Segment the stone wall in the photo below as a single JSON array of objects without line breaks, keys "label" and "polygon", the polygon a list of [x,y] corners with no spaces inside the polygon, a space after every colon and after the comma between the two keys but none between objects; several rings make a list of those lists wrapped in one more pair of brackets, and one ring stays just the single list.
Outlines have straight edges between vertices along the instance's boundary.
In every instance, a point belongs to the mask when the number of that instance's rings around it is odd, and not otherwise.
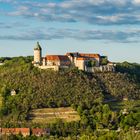
[{"label": "stone wall", "polygon": [[101,72],[115,72],[115,67],[112,65],[103,65],[105,66],[93,67],[85,67],[85,71],[90,73]]},{"label": "stone wall", "polygon": [[58,71],[59,70],[59,66],[53,65],[48,66],[50,65],[43,66],[42,64],[42,66],[38,66],[38,68],[43,69],[51,69],[55,71]]}]

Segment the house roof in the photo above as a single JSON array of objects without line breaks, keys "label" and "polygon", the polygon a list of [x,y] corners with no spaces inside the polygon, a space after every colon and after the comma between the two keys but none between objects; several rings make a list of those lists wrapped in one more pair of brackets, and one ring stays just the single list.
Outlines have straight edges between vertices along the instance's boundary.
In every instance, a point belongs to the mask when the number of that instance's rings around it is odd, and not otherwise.
[{"label": "house roof", "polygon": [[30,132],[30,129],[28,128],[15,128],[16,133],[17,132],[28,133]]},{"label": "house roof", "polygon": [[79,57],[75,60],[87,60],[87,58],[83,57]]},{"label": "house roof", "polygon": [[63,55],[47,55],[46,58],[47,60],[58,61],[64,61],[65,60],[66,61],[70,61],[68,57],[69,56]]},{"label": "house roof", "polygon": [[[96,58],[100,58],[100,55],[98,54],[93,54],[83,53],[73,52],[69,52],[65,55],[75,57],[82,57]],[[81,59],[82,58],[80,58],[80,59]]]},{"label": "house roof", "polygon": [[76,57],[80,54],[78,52],[69,52],[65,54],[68,56]]},{"label": "house roof", "polygon": [[100,55],[98,54],[88,54],[80,53],[79,56],[84,57],[96,58],[100,58]]},{"label": "house roof", "polygon": [[30,129],[28,128],[2,128],[2,133],[21,133],[19,132],[24,133],[29,133],[30,131]]},{"label": "house roof", "polygon": [[33,128],[32,130],[32,134],[39,134],[40,133],[41,134],[45,132],[45,130],[40,128]]},{"label": "house roof", "polygon": [[2,133],[14,133],[15,132],[15,128],[3,128],[1,129]]}]

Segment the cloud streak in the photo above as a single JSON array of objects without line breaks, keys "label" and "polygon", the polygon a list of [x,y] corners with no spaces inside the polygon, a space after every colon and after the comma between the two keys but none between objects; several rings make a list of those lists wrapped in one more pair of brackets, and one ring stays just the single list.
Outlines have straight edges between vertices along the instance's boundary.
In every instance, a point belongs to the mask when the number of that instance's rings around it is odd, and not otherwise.
[{"label": "cloud streak", "polygon": [[[109,31],[105,29],[106,26],[115,25],[125,25],[129,24],[134,25],[140,25],[140,0],[82,0],[64,0],[60,2],[47,2],[47,0],[44,0],[44,2],[39,2],[36,0],[26,0],[22,1],[16,0],[0,0],[0,4],[2,3],[14,6],[9,10],[4,10],[0,14],[5,16],[16,17],[23,17],[27,19],[34,19],[39,21],[39,23],[43,22],[44,27],[42,28],[33,25],[35,22],[30,23],[30,22],[24,25],[24,19],[22,18],[23,23],[11,22],[8,23],[0,22],[0,28],[7,30],[11,29],[15,32],[10,32],[7,36],[7,34],[0,35],[0,40],[40,40],[45,40],[62,39],[69,38],[67,39],[86,40],[97,40],[102,41],[113,42],[128,43],[139,42],[140,34],[140,30],[115,30],[111,27]],[[98,25],[98,28],[95,30],[84,30],[68,28],[60,28],[62,29],[54,28],[45,28],[48,27],[44,23],[53,22],[61,22],[63,26],[65,22],[71,23],[71,22],[75,23],[79,23],[83,22],[92,25]],[[104,25],[104,28],[101,30],[99,25]],[[37,28],[35,29],[32,28],[35,27]],[[79,24],[74,24],[77,25]]]},{"label": "cloud streak", "polygon": [[62,2],[56,3],[55,2],[47,3],[47,0],[41,3],[36,0],[32,1],[24,0],[26,1],[10,0],[0,0],[0,2],[3,2],[15,5],[15,9],[9,12],[5,11],[5,14],[11,16],[22,16],[26,18],[32,18],[40,20],[47,22],[51,21],[66,22],[84,22],[92,24],[105,25],[111,25],[132,24],[140,24],[140,14],[139,16],[140,10],[140,1],[138,0],[86,0],[72,0],[68,1],[66,0]]},{"label": "cloud streak", "polygon": [[0,22],[0,29],[9,29],[7,30],[11,29],[15,29],[16,27],[16,29],[22,27],[23,28],[24,27],[28,27],[28,25],[24,23],[20,22],[9,22],[11,23],[4,22]]},{"label": "cloud streak", "polygon": [[46,40],[63,39],[69,39],[84,40],[88,41],[91,40],[99,40],[105,42],[114,42],[125,43],[129,43],[140,42],[140,41],[136,40],[136,39],[140,37],[140,30],[133,30],[121,31],[113,30],[115,31],[109,30],[86,30],[70,29],[66,29],[68,28],[63,29],[49,28],[50,29],[38,30],[30,30],[28,33],[26,32],[18,34],[2,35],[0,35],[0,40],[36,40]]}]

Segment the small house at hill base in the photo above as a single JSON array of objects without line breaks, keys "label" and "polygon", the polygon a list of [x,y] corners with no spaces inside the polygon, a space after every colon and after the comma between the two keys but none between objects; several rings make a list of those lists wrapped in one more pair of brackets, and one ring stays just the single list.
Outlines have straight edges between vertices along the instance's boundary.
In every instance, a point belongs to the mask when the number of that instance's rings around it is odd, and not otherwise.
[{"label": "small house at hill base", "polygon": [[19,135],[20,134],[24,136],[24,137],[32,135],[37,136],[51,135],[50,134],[50,129],[48,128],[45,129],[41,128],[31,128],[33,129],[27,128],[0,128],[0,136],[6,135],[10,136],[11,135]]},{"label": "small house at hill base", "polygon": [[28,128],[0,128],[0,131],[1,135],[16,135],[20,134],[24,136],[25,137],[30,135],[30,129]]},{"label": "small house at hill base", "polygon": [[38,136],[38,137],[46,135],[50,135],[50,129],[46,129],[38,128],[33,128],[32,131],[32,135]]}]

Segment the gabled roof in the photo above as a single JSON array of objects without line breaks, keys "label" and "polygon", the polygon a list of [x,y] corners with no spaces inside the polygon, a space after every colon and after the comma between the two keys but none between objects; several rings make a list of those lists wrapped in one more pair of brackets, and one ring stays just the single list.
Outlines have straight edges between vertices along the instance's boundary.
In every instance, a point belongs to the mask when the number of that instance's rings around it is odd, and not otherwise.
[{"label": "gabled roof", "polygon": [[30,129],[28,128],[15,128],[15,130],[18,134],[20,132],[25,133],[29,133],[30,131]]},{"label": "gabled roof", "polygon": [[54,61],[70,61],[68,57],[69,56],[63,55],[47,55],[46,58],[47,60]]},{"label": "gabled roof", "polygon": [[[98,54],[93,54],[83,53],[73,52],[69,52],[65,55],[75,57],[81,57],[87,58],[85,57],[90,58],[100,58],[100,55]],[[82,58],[80,58],[80,59],[81,59]]]},{"label": "gabled roof", "polygon": [[83,57],[79,57],[75,60],[88,60],[88,58]]},{"label": "gabled roof", "polygon": [[15,132],[15,128],[2,128],[1,132],[2,130],[2,133],[14,133]]},{"label": "gabled roof", "polygon": [[17,134],[21,132],[22,133],[30,133],[30,129],[28,128],[2,128],[2,133],[16,133]]},{"label": "gabled roof", "polygon": [[77,57],[79,56],[79,53],[77,52],[69,52],[65,54],[68,56]]},{"label": "gabled roof", "polygon": [[32,130],[32,134],[42,134],[46,132],[44,129],[40,128],[33,128]]},{"label": "gabled roof", "polygon": [[84,57],[96,58],[100,58],[100,55],[98,54],[88,54],[80,53],[79,56]]}]

